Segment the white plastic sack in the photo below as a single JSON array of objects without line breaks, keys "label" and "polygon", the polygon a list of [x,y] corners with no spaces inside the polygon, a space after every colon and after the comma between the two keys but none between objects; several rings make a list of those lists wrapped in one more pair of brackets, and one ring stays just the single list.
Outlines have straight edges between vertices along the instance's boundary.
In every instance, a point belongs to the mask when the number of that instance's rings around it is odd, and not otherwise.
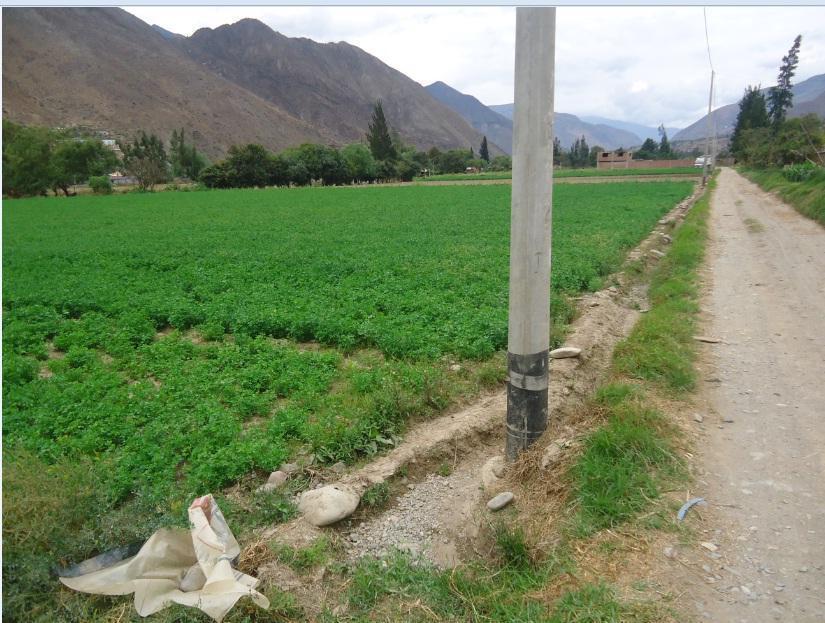
[{"label": "white plastic sack", "polygon": [[174,603],[198,608],[219,623],[241,597],[249,595],[258,606],[268,609],[270,601],[255,589],[258,580],[232,568],[231,561],[239,555],[240,549],[213,497],[207,495],[194,500],[189,508],[190,532],[180,529],[160,529],[144,544],[136,555],[109,567],[75,577],[60,577],[62,583],[75,590],[94,594],[115,595],[135,594],[135,607],[140,616],[149,616]]}]

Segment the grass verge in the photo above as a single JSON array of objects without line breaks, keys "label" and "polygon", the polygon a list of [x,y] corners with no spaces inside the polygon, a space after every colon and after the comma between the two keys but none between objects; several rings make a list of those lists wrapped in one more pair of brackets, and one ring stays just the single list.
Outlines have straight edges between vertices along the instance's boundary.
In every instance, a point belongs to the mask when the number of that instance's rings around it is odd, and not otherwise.
[{"label": "grass verge", "polygon": [[780,169],[738,169],[742,174],[765,190],[777,192],[782,199],[791,205],[799,212],[825,226],[825,169],[820,168],[816,173],[806,180],[800,182],[788,181]]}]

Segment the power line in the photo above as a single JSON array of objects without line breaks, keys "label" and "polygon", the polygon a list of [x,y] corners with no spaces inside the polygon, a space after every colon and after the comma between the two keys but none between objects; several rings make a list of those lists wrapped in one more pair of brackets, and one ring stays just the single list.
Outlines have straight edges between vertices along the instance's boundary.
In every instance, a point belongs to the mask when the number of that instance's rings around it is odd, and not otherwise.
[{"label": "power line", "polygon": [[703,7],[704,24],[706,41],[708,57],[711,70],[713,71],[714,67],[712,61],[710,46],[708,32],[707,18],[706,11],[706,7]]}]

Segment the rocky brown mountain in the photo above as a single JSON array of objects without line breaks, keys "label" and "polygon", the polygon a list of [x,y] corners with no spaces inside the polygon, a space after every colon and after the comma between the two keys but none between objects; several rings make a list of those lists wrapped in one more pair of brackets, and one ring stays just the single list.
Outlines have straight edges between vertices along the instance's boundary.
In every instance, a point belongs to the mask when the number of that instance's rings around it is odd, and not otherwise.
[{"label": "rocky brown mountain", "polygon": [[433,98],[422,86],[363,50],[344,42],[323,44],[304,38],[291,38],[274,31],[258,20],[245,19],[236,23],[213,29],[203,28],[178,43],[193,58],[204,66],[329,134],[342,143],[357,141],[365,135],[375,101],[380,99],[389,122],[405,139],[422,148],[478,147],[482,138],[462,117]]},{"label": "rocky brown mountain", "polygon": [[187,127],[198,146],[211,157],[219,157],[234,143],[259,142],[274,149],[306,141],[326,142],[332,139],[319,129],[291,115],[274,105],[201,67],[144,22],[120,9],[86,8],[3,8],[3,116],[19,122],[53,126],[81,126],[110,131],[117,136],[129,136],[142,129],[168,138],[173,128]]},{"label": "rocky brown mountain", "polygon": [[283,36],[253,19],[215,29],[202,29],[189,38],[170,36],[118,8],[3,8],[3,116],[19,122],[55,126],[84,126],[127,137],[142,129],[167,137],[174,128],[185,127],[199,148],[215,159],[223,156],[231,144],[258,142],[275,151],[307,141],[338,145],[363,138],[374,102],[381,98],[387,118],[406,140],[423,149],[479,146],[481,135],[458,115],[431,97],[420,85],[360,49],[345,43],[325,44]]}]

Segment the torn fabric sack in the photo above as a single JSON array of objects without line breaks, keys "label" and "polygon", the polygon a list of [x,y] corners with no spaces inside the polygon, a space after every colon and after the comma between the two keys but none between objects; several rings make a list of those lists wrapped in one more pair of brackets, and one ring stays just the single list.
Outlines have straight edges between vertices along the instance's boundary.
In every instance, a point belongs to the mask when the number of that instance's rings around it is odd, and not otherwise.
[{"label": "torn fabric sack", "polygon": [[248,596],[260,607],[268,609],[270,601],[255,589],[259,580],[232,568],[231,562],[240,554],[240,548],[213,497],[207,495],[194,500],[189,508],[190,531],[179,529],[162,529],[153,534],[134,556],[107,567],[75,577],[60,577],[61,582],[74,590],[95,594],[112,595],[135,594],[134,604],[139,615],[149,616],[174,603],[198,608],[219,623],[241,597]]}]

